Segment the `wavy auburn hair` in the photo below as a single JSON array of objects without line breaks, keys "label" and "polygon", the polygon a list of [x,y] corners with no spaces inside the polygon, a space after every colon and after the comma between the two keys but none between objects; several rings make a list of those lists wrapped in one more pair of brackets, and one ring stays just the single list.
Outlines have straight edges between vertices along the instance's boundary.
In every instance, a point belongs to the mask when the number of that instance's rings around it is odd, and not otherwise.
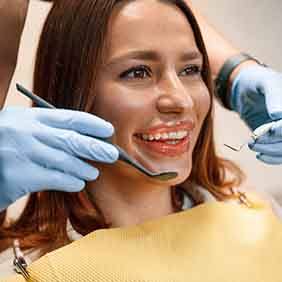
[{"label": "wavy auburn hair", "polygon": [[[125,4],[130,0],[58,0],[54,4],[45,23],[41,36],[37,55],[34,76],[34,92],[57,107],[86,111],[90,111],[93,106],[93,95],[95,82],[102,58],[102,51],[105,45],[105,39],[107,32],[110,18],[116,6]],[[48,191],[31,194],[27,204],[19,219],[8,227],[0,228],[0,251],[8,247],[12,239],[18,238],[23,249],[37,248],[41,250],[42,254],[70,242],[67,232],[67,224],[68,220],[76,231],[83,235],[98,229],[107,227],[102,213],[96,204],[89,201],[85,192],[73,193]],[[217,199],[222,200],[228,197],[222,190],[241,184],[242,172],[232,162],[224,160],[216,156],[213,133],[212,103],[203,125],[197,143],[193,152],[193,164],[192,171],[187,182],[192,182],[200,185],[211,192]],[[204,61],[202,75],[204,82],[208,88],[212,100],[213,90],[209,64],[206,50],[198,24],[189,7],[181,0],[156,0],[177,6],[185,15],[193,30],[197,46],[202,54]],[[232,176],[227,178],[227,173]],[[182,188],[186,189],[184,183]],[[4,217],[2,213],[2,221]]]}]

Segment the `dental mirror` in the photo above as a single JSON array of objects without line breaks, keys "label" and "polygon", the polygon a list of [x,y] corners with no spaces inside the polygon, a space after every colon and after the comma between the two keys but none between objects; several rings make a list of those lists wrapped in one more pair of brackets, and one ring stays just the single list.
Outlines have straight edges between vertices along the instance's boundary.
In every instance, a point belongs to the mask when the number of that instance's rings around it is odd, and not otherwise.
[{"label": "dental mirror", "polygon": [[[118,150],[119,154],[119,160],[120,160],[134,167],[146,175],[150,177],[155,178],[162,181],[168,181],[168,180],[176,178],[178,176],[177,172],[164,172],[158,173],[152,172],[148,170],[143,166],[135,160],[128,155],[125,151],[118,146],[114,144],[113,145],[109,139],[106,139],[100,138],[94,137],[102,141],[109,143],[114,146]],[[55,107],[40,97],[34,94],[22,86],[16,83],[16,87],[18,91],[24,95],[29,98],[39,107],[53,109],[55,109]]]}]

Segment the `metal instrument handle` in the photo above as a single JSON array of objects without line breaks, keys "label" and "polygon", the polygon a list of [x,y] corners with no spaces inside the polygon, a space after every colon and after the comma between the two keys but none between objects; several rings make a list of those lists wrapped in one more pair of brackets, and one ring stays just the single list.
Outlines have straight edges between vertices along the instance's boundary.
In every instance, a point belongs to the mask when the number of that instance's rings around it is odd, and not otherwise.
[{"label": "metal instrument handle", "polygon": [[14,240],[13,243],[13,249],[15,258],[14,259],[13,263],[15,267],[15,271],[19,274],[21,274],[27,281],[30,277],[30,276],[26,268],[27,268],[27,264],[22,252],[21,253],[19,242],[18,240]]}]

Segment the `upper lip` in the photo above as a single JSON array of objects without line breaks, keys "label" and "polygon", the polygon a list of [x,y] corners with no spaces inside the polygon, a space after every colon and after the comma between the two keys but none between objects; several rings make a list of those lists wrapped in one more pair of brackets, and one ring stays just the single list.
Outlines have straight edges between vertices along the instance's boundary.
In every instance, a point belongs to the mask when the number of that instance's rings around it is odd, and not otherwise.
[{"label": "upper lip", "polygon": [[136,134],[153,134],[151,135],[158,134],[167,133],[180,131],[184,130],[187,131],[191,131],[194,129],[195,125],[195,123],[191,120],[187,120],[185,121],[175,122],[174,124],[170,125],[163,123],[157,125],[140,131]]}]

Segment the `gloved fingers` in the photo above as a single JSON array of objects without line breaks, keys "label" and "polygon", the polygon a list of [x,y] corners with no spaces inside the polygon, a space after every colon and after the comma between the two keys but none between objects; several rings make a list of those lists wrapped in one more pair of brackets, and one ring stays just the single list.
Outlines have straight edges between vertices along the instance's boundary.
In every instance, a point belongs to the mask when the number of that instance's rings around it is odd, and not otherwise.
[{"label": "gloved fingers", "polygon": [[267,164],[274,165],[281,165],[282,163],[282,157],[280,156],[273,156],[262,154],[257,154],[257,159]]},{"label": "gloved fingers", "polygon": [[278,121],[273,122],[273,124],[269,132],[272,138],[273,137],[282,138],[282,120],[278,120]]},{"label": "gloved fingers", "polygon": [[84,112],[71,110],[59,109],[51,109],[33,108],[33,109],[37,116],[39,121],[48,126],[62,129],[66,129],[75,131],[80,133],[84,135],[94,136],[103,138],[107,138],[113,135],[114,131],[112,124],[92,114]]},{"label": "gloved fingers", "polygon": [[64,173],[57,170],[50,169],[42,167],[43,166],[36,165],[34,170],[36,174],[36,182],[34,179],[32,187],[30,187],[28,192],[36,192],[49,190],[69,192],[78,192],[82,190],[85,186],[85,182],[82,180],[70,175]]},{"label": "gloved fingers", "polygon": [[282,76],[280,73],[267,68],[264,69],[266,73],[265,78],[261,84],[261,90],[263,93],[265,97],[265,102],[268,113],[273,120],[281,119],[282,117]]},{"label": "gloved fingers", "polygon": [[59,171],[68,175],[70,175],[82,180],[87,181],[95,180],[98,177],[99,173],[97,169],[85,162],[63,151],[52,148],[44,144],[38,142],[32,145],[33,149],[29,157],[32,161],[41,166],[50,169]]},{"label": "gloved fingers", "polygon": [[[282,110],[280,109],[273,109],[273,108],[270,110],[268,110],[270,118],[273,120],[277,120],[282,118]],[[281,102],[280,107],[282,107],[282,103]],[[269,108],[271,108],[270,106]]]},{"label": "gloved fingers", "polygon": [[119,155],[118,150],[112,145],[94,138],[82,135],[74,131],[69,130],[59,129],[43,126],[41,131],[36,132],[35,138],[36,138],[41,142],[49,146],[65,152],[76,157],[95,161],[109,163],[113,163],[118,160]]},{"label": "gloved fingers", "polygon": [[263,144],[253,143],[249,143],[249,148],[254,151],[260,153],[274,157],[282,157],[282,141],[281,139],[279,143],[269,143]]},{"label": "gloved fingers", "polygon": [[242,68],[232,83],[231,94],[231,105],[232,109],[238,112],[242,118],[253,129],[258,126],[269,121],[277,120],[282,118],[282,74],[271,69],[255,64]]},{"label": "gloved fingers", "polygon": [[257,128],[253,133],[257,135],[265,129],[263,128],[268,128],[268,126],[272,126],[268,129],[269,130],[256,139],[255,143],[258,144],[271,144],[280,143],[282,140],[282,120],[277,121],[267,124],[265,124]]},{"label": "gloved fingers", "polygon": [[14,106],[8,106],[4,108],[1,112],[11,113],[15,113],[15,114],[19,112],[21,112],[23,114],[28,112],[30,108],[25,107],[21,106],[16,106],[12,105]]}]

